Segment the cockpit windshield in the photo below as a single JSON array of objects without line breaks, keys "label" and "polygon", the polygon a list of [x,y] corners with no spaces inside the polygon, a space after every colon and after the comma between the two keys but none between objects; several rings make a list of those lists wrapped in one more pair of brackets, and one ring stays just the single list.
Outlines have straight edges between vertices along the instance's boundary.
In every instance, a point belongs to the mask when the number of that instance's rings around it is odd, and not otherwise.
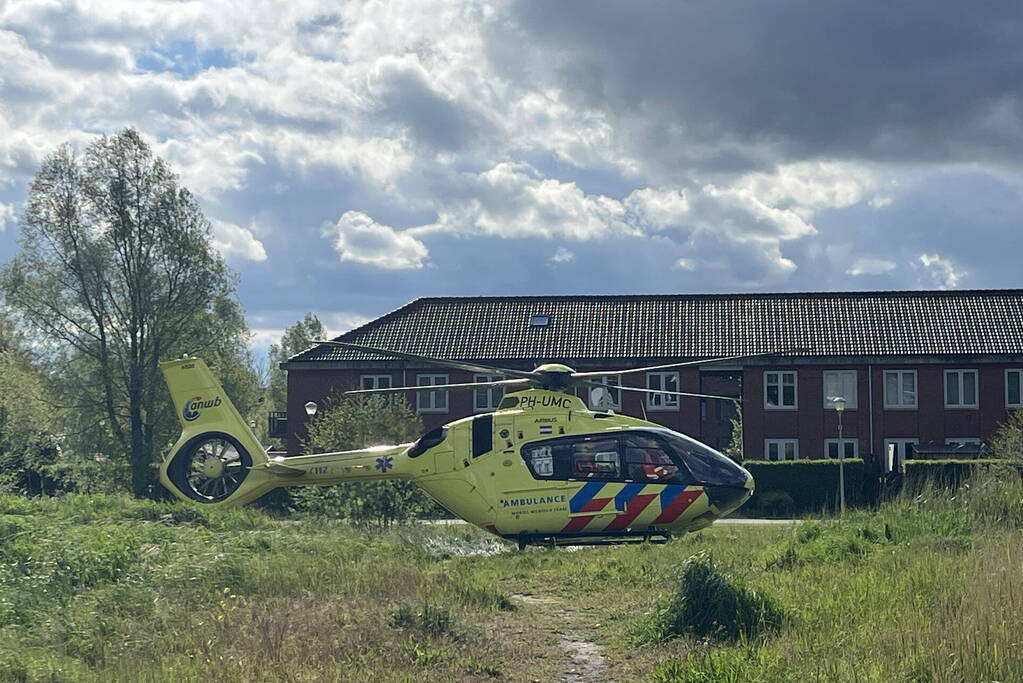
[{"label": "cockpit windshield", "polygon": [[744,469],[730,459],[698,441],[681,434],[667,430],[661,431],[659,429],[656,433],[666,439],[675,453],[682,459],[696,481],[701,484],[724,486],[745,486],[748,475]]}]

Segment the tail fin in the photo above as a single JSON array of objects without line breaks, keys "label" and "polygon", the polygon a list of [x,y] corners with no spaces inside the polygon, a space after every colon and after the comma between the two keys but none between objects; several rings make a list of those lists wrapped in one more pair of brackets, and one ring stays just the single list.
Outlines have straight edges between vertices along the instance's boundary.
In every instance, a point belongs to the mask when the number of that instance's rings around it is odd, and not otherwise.
[{"label": "tail fin", "polygon": [[265,469],[267,457],[256,436],[248,426],[203,360],[192,358],[171,361],[160,364],[182,427],[181,435],[161,467],[161,482],[179,498],[206,503],[227,502],[241,504],[253,500],[278,485]]},{"label": "tail fin", "polygon": [[167,362],[160,365],[172,397],[182,428],[182,434],[161,466],[161,482],[179,499],[209,504],[240,505],[254,500],[271,489],[282,486],[322,485],[354,480],[410,478],[417,469],[408,453],[413,444],[378,446],[355,450],[270,459],[202,359],[193,358]]}]

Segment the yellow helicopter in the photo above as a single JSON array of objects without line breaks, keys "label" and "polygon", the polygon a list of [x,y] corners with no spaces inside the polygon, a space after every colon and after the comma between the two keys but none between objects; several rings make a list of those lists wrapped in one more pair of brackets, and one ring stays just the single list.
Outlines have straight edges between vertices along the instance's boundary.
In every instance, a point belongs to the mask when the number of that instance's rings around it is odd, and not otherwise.
[{"label": "yellow helicopter", "polygon": [[[434,358],[338,341],[315,342],[411,361],[504,377],[496,381],[440,385],[429,389],[502,387],[509,390],[495,412],[460,419],[429,431],[413,443],[286,457],[268,455],[201,358],[186,358],[160,364],[182,424],[182,434],[161,466],[161,482],[180,499],[215,505],[242,505],[277,487],[332,484],[356,480],[411,479],[454,515],[518,544],[585,545],[645,541],[662,542],[673,535],[700,529],[740,507],[753,493],[754,479],[743,467],[701,442],[651,422],[602,410],[591,410],[570,390],[582,385],[608,392],[600,378],[749,357],[738,356],[611,371],[577,372],[566,365],[551,363],[526,371]],[[617,390],[734,400],[729,397],[618,386]],[[420,386],[345,392],[350,394],[414,391]]]}]

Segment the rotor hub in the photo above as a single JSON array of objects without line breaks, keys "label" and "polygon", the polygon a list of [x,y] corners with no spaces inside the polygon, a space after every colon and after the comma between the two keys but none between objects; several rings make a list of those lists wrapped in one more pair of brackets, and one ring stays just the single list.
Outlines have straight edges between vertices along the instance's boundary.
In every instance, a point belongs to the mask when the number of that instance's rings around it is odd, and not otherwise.
[{"label": "rotor hub", "polygon": [[540,385],[543,389],[554,390],[562,390],[566,388],[570,385],[574,371],[571,367],[558,363],[547,363],[539,366],[532,371],[541,377]]},{"label": "rotor hub", "polygon": [[219,457],[207,457],[200,467],[201,474],[210,479],[214,479],[223,476],[225,468],[224,464]]}]

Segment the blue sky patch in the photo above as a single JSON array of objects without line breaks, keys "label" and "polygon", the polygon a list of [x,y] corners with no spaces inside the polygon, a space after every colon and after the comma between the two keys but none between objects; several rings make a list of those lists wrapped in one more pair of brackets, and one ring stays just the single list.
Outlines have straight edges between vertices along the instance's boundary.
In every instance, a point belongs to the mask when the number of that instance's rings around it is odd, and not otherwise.
[{"label": "blue sky patch", "polygon": [[149,50],[135,54],[136,67],[144,71],[173,73],[184,78],[190,78],[208,68],[223,68],[233,66],[238,62],[222,48],[200,50],[194,40],[176,40],[165,45],[153,46]]}]

